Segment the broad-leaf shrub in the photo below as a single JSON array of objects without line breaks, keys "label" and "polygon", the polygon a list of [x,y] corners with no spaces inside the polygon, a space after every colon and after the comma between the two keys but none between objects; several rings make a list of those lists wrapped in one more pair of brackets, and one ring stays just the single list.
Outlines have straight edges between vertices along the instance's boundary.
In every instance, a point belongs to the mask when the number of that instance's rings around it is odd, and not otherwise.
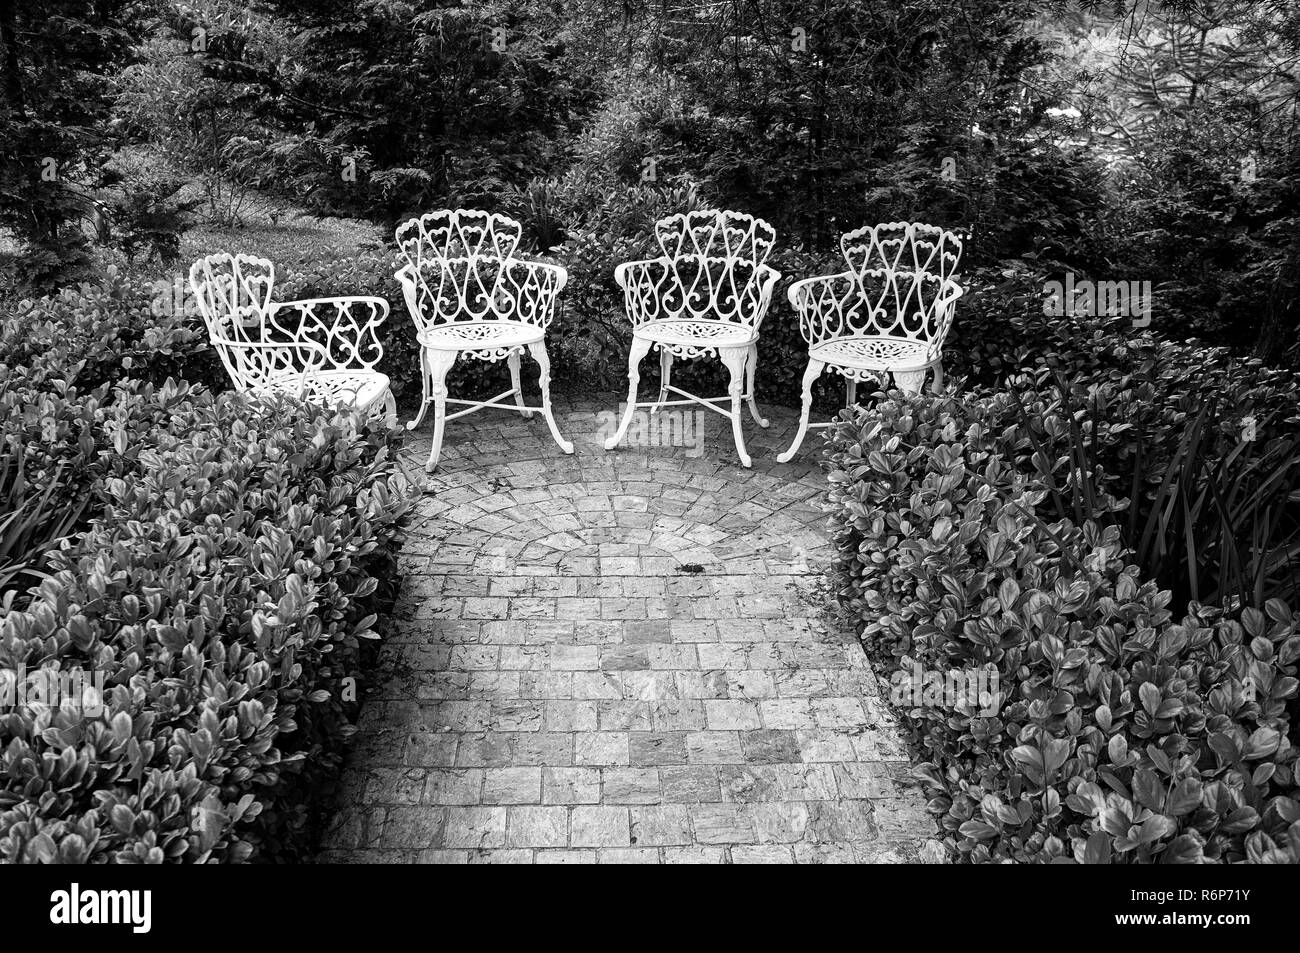
[{"label": "broad-leaf shrub", "polygon": [[[1050,503],[1060,512],[1071,511],[1090,494],[1132,501],[1106,519],[1119,525],[1143,572],[1174,592],[1174,610],[1181,613],[1192,599],[1219,605],[1261,604],[1273,596],[1293,604],[1300,584],[1300,565],[1293,557],[1300,542],[1300,494],[1294,490],[1300,467],[1300,376],[1213,346],[1165,341],[1122,320],[1078,316],[1047,318],[1027,296],[984,284],[971,302],[969,320],[953,325],[957,343],[946,350],[946,364],[978,394],[1032,388],[1050,403],[1061,424],[1035,442],[1032,472],[1054,471],[1048,484],[1060,489],[1065,508],[1054,491]],[[999,315],[988,310],[991,296],[1023,301]],[[1089,480],[1080,480],[1071,471],[1074,462],[1088,462]]]},{"label": "broad-leaf shrub", "polygon": [[98,429],[99,400],[95,394],[81,397],[61,380],[45,381],[39,371],[19,366],[14,368],[0,361],[0,596],[13,587],[26,588],[32,572],[38,572],[41,555],[61,537],[71,532],[88,502],[99,464],[98,447],[104,444]]},{"label": "broad-leaf shrub", "polygon": [[56,293],[0,304],[0,364],[27,367],[28,373],[76,383],[83,392],[128,376],[160,384],[170,376],[182,376],[195,383],[227,386],[191,297],[136,277],[125,276],[111,265],[101,280],[66,286]]},{"label": "broad-leaf shrub", "polygon": [[0,592],[26,590],[40,570],[41,554],[59,538],[85,526],[79,524],[111,448],[101,427],[101,415],[112,383],[129,376],[159,383],[177,372],[197,380],[224,379],[196,325],[197,317],[184,311],[152,284],[124,277],[111,267],[100,282],[67,287],[55,294],[12,302],[0,315],[0,464],[8,473],[0,499],[0,568]]},{"label": "broad-leaf shrub", "polygon": [[1169,611],[1169,595],[1127,563],[1118,528],[1053,518],[1042,481],[1017,467],[1030,443],[1004,395],[966,401],[950,396],[903,400],[896,394],[870,409],[844,415],[831,434],[830,474],[840,596],[855,616],[868,651],[887,672],[904,659],[936,671],[997,671],[997,706],[910,707],[902,712],[945,844],[954,857],[968,861],[1091,862],[1300,861],[1300,800],[1291,727],[1296,714],[1300,622],[1279,599],[1232,617],[1196,605],[1180,620]]},{"label": "broad-leaf shrub", "polygon": [[50,575],[24,608],[0,608],[0,669],[79,669],[103,677],[102,711],[33,705],[0,713],[0,857],[9,862],[225,862],[286,858],[309,845],[309,803],[338,766],[343,741],[352,733],[362,642],[375,637],[376,612],[395,584],[394,555],[406,502],[405,484],[389,448],[390,432],[360,424],[354,415],[288,403],[266,410],[232,393],[218,395],[169,382],[161,388],[124,383],[98,421],[115,450],[93,490],[98,514],[88,529],[50,557]]}]

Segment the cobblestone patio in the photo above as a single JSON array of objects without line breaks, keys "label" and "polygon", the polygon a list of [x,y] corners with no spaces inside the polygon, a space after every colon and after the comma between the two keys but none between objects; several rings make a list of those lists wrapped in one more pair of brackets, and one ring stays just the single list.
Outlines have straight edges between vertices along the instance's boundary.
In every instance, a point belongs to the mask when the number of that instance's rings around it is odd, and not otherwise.
[{"label": "cobblestone patio", "polygon": [[[911,860],[931,829],[918,788],[908,782],[906,753],[860,647],[831,618],[821,570],[828,556],[815,437],[790,465],[774,462],[793,436],[796,412],[769,406],[767,432],[745,420],[754,469],[740,467],[725,422],[711,414],[702,457],[679,447],[603,450],[599,428],[620,398],[558,403],[556,416],[577,454],[562,455],[539,420],[492,410],[450,423],[440,470],[430,478],[404,550],[406,577],[391,637],[384,646],[380,689],[368,697],[322,861],[467,863],[892,862]],[[410,441],[409,458],[416,472],[428,449],[429,423]]]}]

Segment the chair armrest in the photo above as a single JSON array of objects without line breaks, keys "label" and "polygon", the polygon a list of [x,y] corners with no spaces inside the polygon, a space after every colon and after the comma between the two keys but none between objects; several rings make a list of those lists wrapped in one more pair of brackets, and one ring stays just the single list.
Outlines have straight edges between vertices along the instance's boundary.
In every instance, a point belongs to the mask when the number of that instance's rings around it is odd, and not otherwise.
[{"label": "chair armrest", "polygon": [[[622,263],[614,269],[615,279],[624,292],[625,311],[634,328],[650,322],[669,319],[716,320],[747,325],[757,331],[770,304],[772,292],[782,274],[770,266],[743,259],[709,256],[685,255],[676,258],[664,256]],[[742,280],[736,281],[735,273],[739,265],[744,265]],[[704,272],[713,276],[700,280]]]},{"label": "chair armrest", "polygon": [[553,263],[510,257],[501,262],[497,280],[493,289],[493,310],[499,316],[546,328],[550,326],[555,314],[558,297],[568,281],[568,272],[564,267]]},{"label": "chair armrest", "polygon": [[958,299],[964,295],[965,289],[952,278],[945,279],[938,299],[935,304],[938,326],[931,347],[936,354],[941,350],[951,328],[955,312],[955,305]]},{"label": "chair armrest", "polygon": [[644,267],[655,264],[668,265],[671,260],[665,257],[628,261],[617,265],[614,270],[614,279],[621,289],[627,290],[626,280],[629,270],[635,267]]},{"label": "chair armrest", "polygon": [[802,314],[806,306],[800,301],[814,301],[813,295],[823,284],[828,286],[835,282],[846,281],[850,282],[855,278],[852,272],[841,272],[835,274],[811,277],[798,280],[792,283],[787,290],[787,297],[792,307],[798,312]]},{"label": "chair armrest", "polygon": [[550,271],[555,277],[555,285],[554,292],[557,296],[564,289],[567,284],[569,276],[567,269],[563,266],[555,263],[521,258],[509,258],[507,262],[522,265],[530,271]]},{"label": "chair armrest", "polygon": [[348,309],[355,304],[367,304],[381,313],[379,317],[370,319],[379,324],[386,320],[390,312],[390,303],[384,298],[379,296],[357,295],[355,296],[344,296],[324,297],[278,302],[271,302],[268,306],[268,312],[273,313],[281,309],[292,307],[312,309],[318,306],[327,304],[335,306],[342,305]]},{"label": "chair armrest", "polygon": [[798,316],[801,334],[810,346],[842,334],[861,304],[861,298],[855,274],[851,272],[841,272],[835,274],[811,277],[793,282],[787,290],[787,298]]},{"label": "chair armrest", "polygon": [[[466,310],[474,320],[511,319],[548,327],[553,317],[557,297],[569,281],[567,269],[554,263],[512,257],[503,259],[473,256],[442,261],[432,259],[422,263],[420,269],[408,263],[396,271],[409,313],[419,332],[440,321],[460,320]],[[436,272],[439,277],[426,279],[429,272]],[[436,295],[429,281],[438,288]]]},{"label": "chair armrest", "polygon": [[401,285],[408,313],[416,328],[417,334],[425,329],[427,325],[419,304],[419,288],[415,266],[409,263],[399,268],[395,275]]},{"label": "chair armrest", "polygon": [[214,332],[210,337],[210,341],[239,392],[259,387],[269,380],[292,373],[302,381],[331,361],[328,349],[312,340],[285,341],[252,341],[231,339]]}]

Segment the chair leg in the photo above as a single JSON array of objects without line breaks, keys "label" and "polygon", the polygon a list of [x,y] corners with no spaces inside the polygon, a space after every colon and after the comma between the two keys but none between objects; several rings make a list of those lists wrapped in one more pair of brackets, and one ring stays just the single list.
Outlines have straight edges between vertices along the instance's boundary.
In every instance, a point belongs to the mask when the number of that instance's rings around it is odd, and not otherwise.
[{"label": "chair leg", "polygon": [[748,395],[748,404],[751,415],[757,424],[764,429],[769,428],[769,421],[761,415],[756,404],[755,385],[756,368],[758,357],[757,343],[750,345],[747,356],[746,379],[746,387]]},{"label": "chair leg", "polygon": [[563,438],[554,419],[549,388],[550,380],[550,367],[549,356],[546,350],[544,342],[538,341],[528,345],[530,353],[539,366],[539,382],[542,398],[542,411],[554,440],[564,453],[571,454],[575,451],[573,444]]},{"label": "chair leg", "polygon": [[637,390],[639,382],[639,364],[649,351],[651,345],[650,341],[634,337],[629,352],[629,367],[628,371],[629,389],[625,412],[616,433],[605,441],[605,450],[612,450],[623,438],[626,433],[636,409]]},{"label": "chair leg", "polygon": [[510,372],[515,401],[523,417],[531,419],[532,411],[524,408],[521,385],[520,372],[521,352],[517,350],[510,353],[507,358],[508,367]]},{"label": "chair leg", "polygon": [[920,394],[928,370],[923,368],[919,370],[901,371],[893,371],[892,374],[895,386],[909,396],[915,396]]},{"label": "chair leg", "polygon": [[792,444],[789,449],[777,457],[778,462],[785,463],[792,459],[804,440],[809,424],[809,419],[812,401],[812,386],[821,373],[825,366],[824,362],[814,360],[810,360],[803,378],[802,401],[802,408],[799,428]]},{"label": "chair leg", "polygon": [[660,411],[668,397],[673,359],[672,351],[666,347],[660,347],[661,385],[657,402],[651,409],[652,414]]},{"label": "chair leg", "polygon": [[395,399],[390,388],[385,392],[384,401],[384,413],[385,425],[391,429],[398,426],[396,406]]},{"label": "chair leg", "polygon": [[729,415],[732,424],[733,436],[741,463],[747,468],[752,466],[752,461],[745,448],[741,422],[741,407],[744,389],[745,373],[749,350],[748,346],[736,348],[718,348],[719,356],[730,373],[729,391],[731,402],[731,410]]},{"label": "chair leg", "polygon": [[857,380],[851,377],[846,377],[846,405],[851,406],[857,402]]},{"label": "chair leg", "polygon": [[432,472],[439,462],[446,421],[446,401],[448,393],[445,380],[447,374],[457,358],[457,352],[429,349],[427,355],[431,391],[434,407],[434,432],[431,450],[425,466],[426,472]]},{"label": "chair leg", "polygon": [[932,389],[933,393],[938,394],[942,392],[944,384],[944,370],[941,361],[934,365],[933,369],[934,375],[934,379],[932,385]]},{"label": "chair leg", "polygon": [[431,397],[430,376],[428,352],[425,348],[421,347],[420,356],[420,365],[422,381],[422,397],[420,407],[416,417],[406,425],[408,430],[413,430],[420,425],[425,416]]}]

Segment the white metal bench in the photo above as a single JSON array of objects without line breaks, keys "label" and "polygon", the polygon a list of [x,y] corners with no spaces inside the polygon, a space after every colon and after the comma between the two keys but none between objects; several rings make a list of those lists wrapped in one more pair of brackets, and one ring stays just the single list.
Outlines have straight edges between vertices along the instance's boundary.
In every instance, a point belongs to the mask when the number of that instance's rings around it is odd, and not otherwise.
[{"label": "white metal bench", "polygon": [[[657,222],[655,232],[664,255],[657,258],[623,263],[615,268],[615,279],[624,292],[625,308],[634,330],[629,356],[627,405],[617,432],[604,443],[611,450],[623,439],[638,407],[650,407],[653,414],[665,406],[695,403],[730,419],[738,455],[744,466],[751,466],[741,428],[741,400],[746,400],[756,423],[768,427],[755,402],[754,387],[759,329],[780,273],[764,263],[774,243],[775,232],[767,222],[734,211],[680,213]],[[723,397],[701,398],[670,384],[673,357],[688,359],[717,355],[730,373],[729,394]],[[656,401],[638,402],[639,364],[652,347],[660,351],[661,387]],[[669,393],[680,395],[684,400],[668,400]]]},{"label": "white metal bench", "polygon": [[[397,243],[408,263],[396,272],[420,342],[423,395],[420,411],[407,427],[413,429],[420,424],[430,403],[434,406],[434,439],[425,469],[433,471],[440,456],[446,422],[487,407],[520,411],[526,417],[540,409],[556,442],[565,453],[573,453],[573,444],[563,438],[553,417],[550,395],[550,363],[543,339],[553,319],[557,297],[567,282],[567,271],[561,266],[515,257],[522,230],[518,222],[506,216],[474,210],[441,210],[407,221],[396,230]],[[458,357],[489,362],[508,361],[512,388],[487,400],[471,401],[449,398],[445,378]],[[524,406],[520,381],[520,356],[526,348],[540,367],[541,406]],[[447,414],[446,404],[463,405],[465,409]],[[502,402],[513,396],[513,406]]]},{"label": "white metal bench", "polygon": [[813,383],[827,366],[845,378],[848,404],[856,402],[856,384],[870,376],[892,374],[895,385],[908,394],[919,394],[928,372],[933,370],[935,391],[943,384],[942,348],[953,319],[955,302],[964,291],[953,278],[962,252],[962,238],[954,232],[926,224],[898,222],[860,228],[841,237],[841,251],[849,267],[846,272],[796,281],[788,290],[788,298],[800,316],[801,333],[809,345],[809,362],[804,376],[800,427],[790,448],[777,459],[787,463],[798,450],[809,428],[832,425],[809,423]]},{"label": "white metal bench", "polygon": [[287,394],[333,406],[341,403],[369,413],[382,409],[390,427],[396,425],[396,410],[388,377],[375,368],[384,355],[377,330],[389,314],[389,302],[377,296],[348,296],[281,302],[273,301],[274,267],[269,260],[242,254],[217,253],[198,260],[190,267],[189,280],[212,343],[237,390],[257,395]]}]

